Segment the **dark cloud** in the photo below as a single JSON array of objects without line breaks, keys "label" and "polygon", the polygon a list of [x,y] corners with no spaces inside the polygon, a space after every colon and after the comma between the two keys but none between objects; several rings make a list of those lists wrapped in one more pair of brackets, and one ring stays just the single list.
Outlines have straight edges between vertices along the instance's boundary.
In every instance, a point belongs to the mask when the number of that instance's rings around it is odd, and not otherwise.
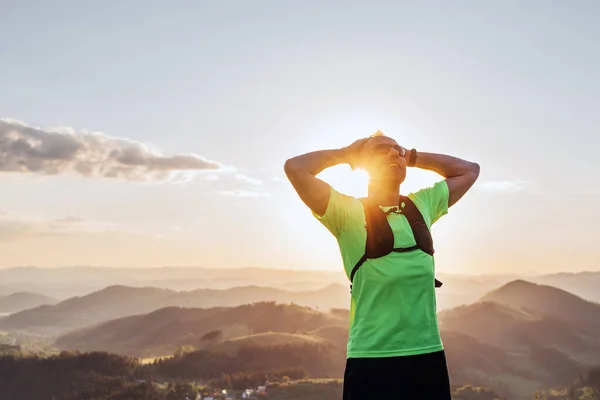
[{"label": "dark cloud", "polygon": [[70,129],[65,129],[61,132],[37,129],[17,121],[0,119],[0,171],[9,172],[23,172],[47,174],[75,173],[87,177],[100,177],[142,181],[168,179],[173,172],[184,171],[214,170],[222,168],[219,164],[193,154],[167,156],[153,150],[143,143],[121,138],[111,137],[101,133],[75,132]]}]

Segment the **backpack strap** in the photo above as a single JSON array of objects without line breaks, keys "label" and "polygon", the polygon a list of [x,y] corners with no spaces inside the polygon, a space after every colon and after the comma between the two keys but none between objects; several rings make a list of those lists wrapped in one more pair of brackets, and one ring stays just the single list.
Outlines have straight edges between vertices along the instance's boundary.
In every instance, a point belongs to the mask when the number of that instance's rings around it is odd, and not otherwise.
[{"label": "backpack strap", "polygon": [[[354,266],[350,276],[350,282],[352,283],[353,281],[354,276],[360,267],[368,258],[365,253]],[[352,284],[350,285],[352,289]]]},{"label": "backpack strap", "polygon": [[[433,257],[435,252],[431,233],[425,222],[422,214],[411,199],[406,196],[400,195],[400,206],[410,225],[416,242],[416,247]],[[436,278],[435,281],[435,287],[438,288],[444,284]],[[407,249],[396,249],[395,247],[394,251],[399,252],[403,252]]]},{"label": "backpack strap", "polygon": [[423,216],[416,206],[413,201],[406,196],[400,196],[399,206],[402,210],[402,212],[406,217],[412,230],[412,232],[416,242],[416,247],[420,249],[431,256],[434,256],[434,250],[432,236],[428,227],[424,220]]},{"label": "backpack strap", "polygon": [[[367,237],[365,245],[365,253],[358,261],[353,268],[350,275],[350,288],[352,291],[352,285],[355,274],[365,261],[370,258],[378,258],[386,255],[393,251],[396,252],[407,252],[419,249],[433,257],[434,252],[432,236],[426,224],[422,215],[414,203],[406,196],[401,195],[399,199],[399,207],[407,219],[411,228],[416,244],[407,248],[393,248],[394,236],[387,220],[386,214],[380,209],[378,205],[370,203],[366,197],[360,199],[363,204],[365,215],[367,233]],[[442,282],[435,278],[435,288],[442,287]]]},{"label": "backpack strap", "polygon": [[[423,216],[413,201],[406,196],[400,195],[400,206],[409,224],[415,238],[416,246],[417,248],[433,257],[435,250],[433,247],[433,238]],[[436,288],[442,287],[443,283],[436,278],[435,283]],[[404,251],[404,249],[394,249],[394,251]]]}]

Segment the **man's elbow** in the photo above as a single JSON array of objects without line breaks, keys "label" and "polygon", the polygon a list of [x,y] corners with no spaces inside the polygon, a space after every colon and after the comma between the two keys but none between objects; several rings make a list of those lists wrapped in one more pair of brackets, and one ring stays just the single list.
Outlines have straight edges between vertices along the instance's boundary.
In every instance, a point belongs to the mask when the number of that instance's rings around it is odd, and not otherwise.
[{"label": "man's elbow", "polygon": [[469,168],[469,172],[475,176],[476,179],[479,176],[480,172],[480,166],[478,163],[472,162],[471,161]]},{"label": "man's elbow", "polygon": [[468,180],[470,183],[470,185],[473,185],[477,180],[479,176],[480,172],[480,165],[477,163],[470,162],[469,165],[467,174]]},{"label": "man's elbow", "polygon": [[478,163],[471,162],[469,161],[463,160],[459,167],[458,167],[454,173],[450,173],[447,178],[459,177],[463,177],[463,178],[467,177],[474,182],[478,178],[480,171],[480,167]]},{"label": "man's elbow", "polygon": [[284,172],[289,176],[294,170],[295,169],[294,165],[294,161],[293,158],[290,158],[285,161],[283,168],[284,168]]},{"label": "man's elbow", "polygon": [[295,176],[297,176],[300,169],[298,162],[295,158],[290,158],[285,161],[284,166],[284,171],[287,177],[290,179]]}]

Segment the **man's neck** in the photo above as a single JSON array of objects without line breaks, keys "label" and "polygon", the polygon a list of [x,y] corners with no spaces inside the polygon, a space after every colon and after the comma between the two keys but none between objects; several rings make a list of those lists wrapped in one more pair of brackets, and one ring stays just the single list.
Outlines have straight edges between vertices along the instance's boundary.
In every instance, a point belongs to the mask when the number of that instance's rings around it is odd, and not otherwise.
[{"label": "man's neck", "polygon": [[400,188],[400,184],[391,184],[387,182],[369,182],[368,195],[369,199],[375,202],[381,206],[397,206],[399,201]]}]

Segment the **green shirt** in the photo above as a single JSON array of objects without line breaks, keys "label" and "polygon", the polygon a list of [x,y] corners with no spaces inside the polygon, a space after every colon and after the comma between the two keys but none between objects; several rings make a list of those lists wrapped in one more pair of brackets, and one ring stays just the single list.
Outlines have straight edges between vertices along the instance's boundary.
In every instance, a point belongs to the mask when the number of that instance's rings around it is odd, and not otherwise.
[{"label": "green shirt", "polygon": [[[437,319],[435,286],[434,288],[435,268],[434,258],[419,250],[403,253],[392,253],[377,259],[368,259],[360,268],[354,278],[351,297],[349,337],[347,347],[347,357],[387,357],[428,353],[443,350]],[[329,203],[325,214],[321,217],[313,212],[314,216],[336,237],[348,278],[356,262],[364,255],[366,238],[365,217],[362,202],[357,198],[340,193],[332,187]],[[449,189],[444,179],[432,186],[408,195],[420,211],[429,227],[448,212]],[[387,217],[395,237],[394,247],[409,247],[415,245],[414,235],[404,215],[392,213]]]}]

